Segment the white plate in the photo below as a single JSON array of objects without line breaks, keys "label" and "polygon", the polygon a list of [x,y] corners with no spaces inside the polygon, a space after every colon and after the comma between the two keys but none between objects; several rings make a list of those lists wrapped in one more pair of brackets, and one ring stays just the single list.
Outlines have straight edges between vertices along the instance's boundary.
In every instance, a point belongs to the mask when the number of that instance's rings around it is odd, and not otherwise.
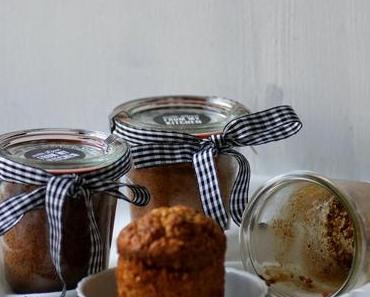
[{"label": "white plate", "polygon": [[[268,290],[267,287],[263,281],[257,277],[247,272],[238,270],[231,268],[226,268],[225,281],[225,297],[262,297],[266,296]],[[89,277],[82,279],[78,285],[77,290],[78,297],[117,297],[115,277],[115,269],[113,268]]]}]

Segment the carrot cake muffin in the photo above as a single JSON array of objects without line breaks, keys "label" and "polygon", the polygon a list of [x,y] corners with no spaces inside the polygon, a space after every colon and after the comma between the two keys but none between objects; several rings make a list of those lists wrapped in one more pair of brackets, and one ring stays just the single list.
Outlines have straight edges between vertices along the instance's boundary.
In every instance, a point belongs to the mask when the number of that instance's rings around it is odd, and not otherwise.
[{"label": "carrot cake muffin", "polygon": [[118,297],[222,297],[224,293],[224,256],[226,248],[226,238],[220,227],[209,218],[195,210],[184,206],[164,207],[155,209],[130,224],[121,231],[118,240],[119,261],[117,271]]}]

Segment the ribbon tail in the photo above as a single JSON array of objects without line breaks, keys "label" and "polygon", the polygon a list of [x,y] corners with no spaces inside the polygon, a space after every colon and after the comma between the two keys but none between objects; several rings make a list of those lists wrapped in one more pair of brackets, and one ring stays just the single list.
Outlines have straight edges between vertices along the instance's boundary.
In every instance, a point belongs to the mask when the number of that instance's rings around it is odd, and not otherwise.
[{"label": "ribbon tail", "polygon": [[93,201],[90,192],[85,190],[84,192],[85,204],[86,205],[89,222],[91,248],[90,255],[88,275],[93,274],[99,272],[103,270],[103,262],[104,260],[102,239],[101,238],[99,230],[95,217],[93,206]]},{"label": "ribbon tail", "polygon": [[228,154],[233,156],[237,160],[238,164],[238,172],[232,188],[231,196],[229,201],[230,213],[233,220],[238,226],[240,226],[244,210],[247,206],[248,201],[248,197],[250,178],[250,168],[249,163],[245,156],[235,150],[231,149],[227,149],[222,151],[223,154]]},{"label": "ribbon tail", "polygon": [[[89,221],[91,248],[88,274],[93,274],[102,270],[104,265],[103,245],[99,230],[94,213],[93,202],[93,197],[91,196],[91,192],[104,192],[104,194],[115,198],[122,199],[133,204],[141,206],[146,205],[149,201],[149,193],[147,189],[143,187],[126,183],[120,183],[110,180],[106,181],[93,182],[89,181],[87,183],[89,190],[82,187],[80,190],[84,197]],[[120,187],[127,187],[131,192],[132,199],[127,197],[121,192],[119,190]]]},{"label": "ribbon tail", "polygon": [[219,186],[214,160],[214,153],[212,148],[207,148],[194,154],[193,159],[193,163],[198,183],[202,205],[204,213],[208,216],[212,218],[219,224],[222,229],[226,229],[228,225],[228,216],[223,203],[220,191]]},{"label": "ribbon tail", "polygon": [[70,190],[70,188],[74,186],[74,182],[68,179],[64,179],[53,176],[49,181],[46,188],[45,204],[45,208],[48,220],[49,228],[49,238],[50,252],[53,263],[60,280],[63,285],[63,291],[62,289],[61,297],[65,296],[67,288],[63,277],[63,273],[61,265],[61,258],[62,236],[63,229],[62,228],[63,206],[66,199]]},{"label": "ribbon tail", "polygon": [[[111,182],[98,188],[95,188],[95,191],[104,191],[106,194],[119,199],[124,200],[128,202],[137,206],[144,206],[148,204],[150,199],[150,195],[148,190],[144,187],[129,183],[123,183]],[[118,189],[123,187],[129,190],[126,195]]]},{"label": "ribbon tail", "polygon": [[4,234],[14,227],[22,218],[24,214],[35,208],[40,207],[44,204],[45,188],[39,188],[27,194],[21,194],[5,200],[5,201],[0,204],[0,236]]}]

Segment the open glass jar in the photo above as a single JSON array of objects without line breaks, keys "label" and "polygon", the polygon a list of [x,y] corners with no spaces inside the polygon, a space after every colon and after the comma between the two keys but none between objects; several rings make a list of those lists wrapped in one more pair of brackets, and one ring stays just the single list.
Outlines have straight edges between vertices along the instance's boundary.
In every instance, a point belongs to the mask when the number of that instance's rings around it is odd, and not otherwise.
[{"label": "open glass jar", "polygon": [[244,214],[240,231],[241,256],[244,268],[257,274],[269,284],[271,296],[299,297],[322,297],[337,296],[363,284],[370,280],[370,183],[338,180],[332,181],[318,174],[310,172],[296,172],[276,177],[266,182],[255,194]]},{"label": "open glass jar", "polygon": [[[81,130],[55,129],[38,129],[11,133],[0,136],[0,156],[4,159],[13,161],[30,167],[42,169],[56,176],[61,175],[91,173],[112,164],[122,157],[128,150],[127,145],[116,137],[109,136],[103,133]],[[63,286],[56,272],[51,256],[49,242],[49,226],[46,212],[44,207],[38,207],[27,212],[16,225],[0,238],[0,246],[3,256],[5,280],[11,292],[24,294],[60,291]],[[68,289],[75,288],[79,280],[88,274],[91,246],[89,220],[84,199],[79,199],[78,195],[66,200],[63,207],[62,226],[62,239],[60,257],[64,280]],[[93,208],[102,243],[103,265],[107,269],[116,204],[116,199],[101,192],[92,194]],[[4,202],[9,198],[35,190],[39,186],[0,181],[0,202]]]},{"label": "open glass jar", "polygon": [[[124,125],[156,131],[179,132],[189,134],[201,139],[214,135],[221,134],[226,124],[236,118],[249,113],[248,109],[239,103],[228,99],[217,97],[185,96],[166,96],[162,97],[155,97],[133,100],[118,106],[111,115],[111,131],[120,136],[119,125]],[[171,206],[180,204],[192,207],[202,211],[202,207],[195,172],[192,163],[181,163],[145,168],[136,168],[131,170],[127,176],[132,181],[146,187],[152,196],[148,206],[140,208],[131,205],[131,218],[135,219],[141,216],[151,209],[162,206]],[[237,171],[235,159],[228,155],[217,155],[215,159],[217,174],[224,206],[228,210],[228,201]],[[123,139],[134,145],[141,143],[131,143],[129,135]]]}]

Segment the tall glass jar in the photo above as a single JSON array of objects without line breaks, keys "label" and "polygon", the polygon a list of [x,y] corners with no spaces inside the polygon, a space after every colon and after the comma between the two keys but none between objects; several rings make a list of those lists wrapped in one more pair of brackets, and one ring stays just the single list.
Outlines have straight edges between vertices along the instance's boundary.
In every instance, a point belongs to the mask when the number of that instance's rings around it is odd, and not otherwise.
[{"label": "tall glass jar", "polygon": [[[81,130],[53,129],[40,129],[15,132],[0,136],[0,157],[33,167],[40,168],[55,175],[89,173],[109,165],[121,158],[128,148],[126,144],[115,137],[109,137],[104,133]],[[3,255],[4,275],[11,292],[24,294],[59,291],[63,288],[52,262],[49,243],[49,228],[45,207],[28,211],[17,224],[0,238],[0,248]],[[91,249],[89,221],[84,200],[74,196],[73,199],[66,199],[63,209],[61,263],[64,279],[69,290],[75,288],[79,280],[87,275]],[[98,228],[102,239],[103,247],[104,267],[107,268],[116,204],[116,199],[99,192],[93,195],[93,206]],[[0,203],[18,194],[27,193],[34,190],[37,186],[0,181]]]},{"label": "tall glass jar", "polygon": [[[113,133],[117,124],[121,123],[141,128],[160,131],[181,132],[193,135],[201,139],[214,135],[221,134],[226,124],[232,120],[249,112],[246,107],[235,101],[228,99],[217,97],[185,96],[164,96],[139,99],[130,101],[115,108],[111,116],[111,125]],[[127,176],[132,181],[144,186],[150,191],[151,197],[150,203],[145,207],[130,206],[132,220],[140,217],[151,209],[162,206],[185,205],[203,211],[194,169],[192,163],[181,163],[148,168],[132,169]],[[218,155],[215,160],[220,189],[225,209],[229,209],[228,200],[237,171],[236,162],[233,158],[227,155]]]},{"label": "tall glass jar", "polygon": [[245,268],[257,274],[269,284],[271,296],[298,297],[320,297],[337,296],[354,288],[362,285],[370,279],[370,184],[363,182],[338,180],[332,181],[318,174],[310,172],[295,172],[274,178],[266,182],[254,195],[252,201],[244,212],[240,235],[242,261]]}]

